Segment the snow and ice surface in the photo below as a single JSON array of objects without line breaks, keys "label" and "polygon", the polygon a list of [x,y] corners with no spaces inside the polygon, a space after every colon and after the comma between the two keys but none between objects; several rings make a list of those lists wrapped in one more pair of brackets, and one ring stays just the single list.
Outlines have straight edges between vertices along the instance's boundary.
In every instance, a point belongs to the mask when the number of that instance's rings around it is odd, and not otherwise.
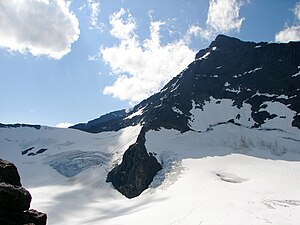
[{"label": "snow and ice surface", "polygon": [[[175,130],[149,131],[146,135],[146,145],[148,150],[156,153],[164,168],[156,178],[151,186],[158,187],[152,191],[167,199],[169,206],[175,211],[164,209],[172,219],[160,224],[274,224],[298,224],[300,220],[300,163],[299,134],[292,137],[299,139],[287,139],[286,133],[275,130],[255,130],[230,124],[221,124],[206,132],[198,132],[192,131],[182,134]],[[158,206],[162,209],[163,202]],[[164,135],[164,139],[159,138]]]},{"label": "snow and ice surface", "polygon": [[136,116],[138,116],[143,114],[143,110],[145,108],[140,109],[137,111],[131,114],[124,119],[130,119]]},{"label": "snow and ice surface", "polygon": [[[142,126],[129,127],[116,132],[105,132],[97,134],[91,134],[76,130],[43,127],[39,130],[32,128],[0,128],[0,157],[11,161],[17,165],[24,185],[33,195],[32,208],[48,213],[48,225],[138,225],[142,224],[175,225],[216,225],[241,224],[245,225],[256,224],[298,225],[300,220],[300,131],[290,125],[294,112],[279,103],[268,102],[265,110],[278,114],[278,117],[265,123],[261,129],[251,129],[253,122],[250,116],[250,106],[245,104],[240,108],[234,107],[231,100],[220,100],[212,98],[200,108],[194,103],[189,124],[192,130],[184,133],[174,130],[160,129],[146,132],[146,147],[149,152],[154,152],[163,169],[157,174],[149,188],[136,198],[128,199],[123,196],[105,181],[107,173],[116,163],[120,163],[123,152],[136,140]],[[242,125],[239,126],[226,122],[232,118]],[[283,114],[286,118],[279,118]]]},{"label": "snow and ice surface", "polygon": [[191,111],[192,116],[190,122],[189,121],[190,126],[193,130],[200,131],[205,131],[218,124],[221,123],[227,122],[232,119],[235,119],[245,126],[251,127],[255,124],[251,116],[251,105],[244,103],[242,108],[238,108],[237,106],[233,106],[234,102],[230,99],[225,99],[221,100],[210,97],[210,100],[205,102],[204,106],[201,108],[193,102],[193,107]]}]

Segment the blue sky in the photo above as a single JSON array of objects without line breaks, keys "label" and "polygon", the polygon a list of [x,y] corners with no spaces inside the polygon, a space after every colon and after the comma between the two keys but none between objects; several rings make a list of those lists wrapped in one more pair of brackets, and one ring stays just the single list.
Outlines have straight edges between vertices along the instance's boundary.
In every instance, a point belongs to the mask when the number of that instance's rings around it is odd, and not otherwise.
[{"label": "blue sky", "polygon": [[286,0],[156,0],[149,1],[129,0],[75,0],[71,1],[57,0],[15,0],[4,3],[0,2],[0,110],[0,123],[27,123],[54,126],[65,126],[67,122],[73,124],[90,120],[111,111],[130,107],[159,90],[164,84],[188,65],[193,59],[196,52],[208,46],[217,34],[221,33],[236,37],[243,40],[277,42],[300,41],[300,1]]}]

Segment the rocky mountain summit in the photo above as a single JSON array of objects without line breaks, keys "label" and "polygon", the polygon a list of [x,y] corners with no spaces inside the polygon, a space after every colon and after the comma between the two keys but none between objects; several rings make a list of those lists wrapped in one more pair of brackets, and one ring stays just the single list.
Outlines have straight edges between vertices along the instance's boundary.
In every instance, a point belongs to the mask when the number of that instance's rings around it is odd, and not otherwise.
[{"label": "rocky mountain summit", "polygon": [[47,220],[47,215],[30,208],[31,196],[29,192],[24,188],[22,187],[19,174],[15,165],[5,160],[0,159],[0,214],[0,224],[7,225],[22,225],[26,224],[39,225],[45,225]]},{"label": "rocky mountain summit", "polygon": [[125,153],[121,164],[115,166],[109,173],[107,177],[107,182],[111,182],[121,193],[130,198],[138,196],[143,190],[147,189],[153,178],[162,167],[156,158],[154,153],[147,152],[145,145],[145,134],[151,130],[158,130],[162,128],[178,130],[182,133],[192,130],[196,132],[208,132],[218,125],[223,124],[229,124],[246,127],[250,129],[280,130],[286,132],[292,132],[300,129],[300,42],[291,42],[286,44],[245,42],[235,38],[220,35],[206,48],[197,53],[194,61],[183,71],[163,87],[160,91],[137,105],[129,112],[123,110],[110,113],[87,123],[75,125],[72,128],[94,133],[106,131],[116,131],[132,125],[141,124],[143,127],[137,140]]},{"label": "rocky mountain summit", "polygon": [[253,126],[259,127],[271,115],[262,115],[265,113],[258,113],[259,109],[265,107],[261,103],[265,101],[279,102],[289,106],[289,108],[297,112],[293,120],[293,126],[300,128],[300,105],[298,100],[300,91],[299,85],[300,79],[300,42],[291,42],[287,44],[282,44],[262,42],[258,43],[252,42],[245,42],[235,38],[219,35],[210,45],[208,48],[200,50],[196,55],[195,60],[183,71],[163,87],[161,91],[151,96],[134,107],[130,112],[126,113],[125,110],[121,110],[109,113],[85,124],[79,124],[72,127],[78,129],[94,133],[105,131],[118,130],[133,124],[142,123],[152,128],[165,127],[175,128],[184,132],[190,129],[188,125],[188,121],[192,107],[192,103],[203,105],[205,101],[209,101],[211,97],[218,99],[232,99],[235,105],[240,107],[243,102],[251,105],[253,114],[252,116],[255,122]]}]

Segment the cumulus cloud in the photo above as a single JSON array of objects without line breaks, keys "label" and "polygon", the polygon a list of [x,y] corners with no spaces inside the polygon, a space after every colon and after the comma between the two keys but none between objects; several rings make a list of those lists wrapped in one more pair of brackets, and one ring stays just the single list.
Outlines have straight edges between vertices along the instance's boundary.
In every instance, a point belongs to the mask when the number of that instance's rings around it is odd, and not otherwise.
[{"label": "cumulus cloud", "polygon": [[0,1],[0,47],[7,49],[10,51],[17,51],[21,53],[25,53],[29,52],[35,56],[45,55],[57,59],[59,59],[71,51],[71,47],[72,43],[76,42],[80,34],[78,18],[70,11],[69,6],[70,2],[62,0],[11,0],[9,1]]},{"label": "cumulus cloud", "polygon": [[297,3],[296,4],[294,10],[293,10],[295,15],[296,21],[295,25],[290,26],[286,27],[281,31],[275,34],[275,41],[281,43],[286,43],[292,41],[300,41],[300,2],[299,2]]},{"label": "cumulus cloud", "polygon": [[275,37],[275,41],[278,42],[283,43],[287,43],[291,41],[300,41],[300,26],[290,26],[292,27],[288,27],[281,31],[277,33],[276,33]]},{"label": "cumulus cloud", "polygon": [[[113,14],[110,18],[110,23],[112,27],[111,32],[110,30],[111,35],[119,39],[124,42],[121,44],[128,44],[128,42],[132,41],[130,40],[135,41],[136,36],[134,32],[137,27],[136,22],[134,18],[130,13],[129,11],[126,12],[122,7],[118,12],[113,13]],[[123,19],[123,16],[127,13],[127,18]]]},{"label": "cumulus cloud", "polygon": [[55,126],[55,127],[60,128],[67,128],[74,125],[74,124],[66,122],[62,122],[64,123],[60,123]]},{"label": "cumulus cloud", "polygon": [[244,17],[240,17],[240,10],[243,5],[249,1],[241,0],[209,0],[209,6],[206,23],[206,27],[202,28],[196,25],[192,25],[189,29],[187,33],[187,37],[192,36],[200,37],[207,40],[210,40],[220,33],[227,34],[233,31],[238,32],[240,31],[242,24],[245,19]]},{"label": "cumulus cloud", "polygon": [[208,15],[206,23],[210,26],[216,31],[218,32],[227,33],[233,30],[238,31],[240,30],[242,23],[244,20],[244,18],[239,16],[239,12],[241,7],[244,3],[242,1],[232,0],[210,0],[209,5]]},{"label": "cumulus cloud", "polygon": [[196,37],[201,38],[207,40],[212,40],[215,36],[217,33],[210,28],[201,28],[200,26],[196,25],[191,25],[186,33],[185,38],[186,41],[189,42],[190,42],[191,37]]},{"label": "cumulus cloud", "polygon": [[150,32],[150,37],[140,42],[138,35],[136,34],[137,24],[133,16],[122,8],[121,10],[113,14],[110,18],[110,23],[112,27],[110,34],[120,40],[119,45],[111,47],[102,48],[100,52],[105,62],[111,67],[113,74],[117,77],[115,82],[110,86],[105,87],[103,93],[112,95],[122,100],[127,100],[132,104],[142,100],[152,94],[156,92],[173,77],[180,73],[194,58],[195,52],[187,46],[187,44],[183,39],[164,45],[161,44],[160,28],[166,25],[164,21],[152,21],[149,28]]}]

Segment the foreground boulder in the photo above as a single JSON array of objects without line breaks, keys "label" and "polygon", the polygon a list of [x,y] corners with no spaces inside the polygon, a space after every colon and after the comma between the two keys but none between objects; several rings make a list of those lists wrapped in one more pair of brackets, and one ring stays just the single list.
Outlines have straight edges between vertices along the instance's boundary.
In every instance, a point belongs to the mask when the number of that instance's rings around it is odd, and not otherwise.
[{"label": "foreground boulder", "polygon": [[21,186],[20,179],[17,169],[15,165],[5,160],[0,159],[0,225],[22,225],[26,224],[35,225],[46,225],[47,215],[32,209],[30,209],[31,197],[30,193],[26,189]]},{"label": "foreground boulder", "polygon": [[10,161],[2,160],[0,158],[0,182],[4,182],[10,184],[20,186],[22,186],[20,181],[20,177],[16,167],[13,163],[9,162]]},{"label": "foreground boulder", "polygon": [[23,212],[4,212],[0,211],[0,224],[3,225],[22,225],[26,224],[35,225],[46,225],[47,217],[47,215],[43,213],[31,209]]},{"label": "foreground boulder", "polygon": [[29,209],[31,200],[31,196],[30,194],[25,188],[14,185],[8,184],[3,182],[1,183],[0,184],[0,200],[1,198],[0,205],[0,211],[4,211],[21,212]]}]

